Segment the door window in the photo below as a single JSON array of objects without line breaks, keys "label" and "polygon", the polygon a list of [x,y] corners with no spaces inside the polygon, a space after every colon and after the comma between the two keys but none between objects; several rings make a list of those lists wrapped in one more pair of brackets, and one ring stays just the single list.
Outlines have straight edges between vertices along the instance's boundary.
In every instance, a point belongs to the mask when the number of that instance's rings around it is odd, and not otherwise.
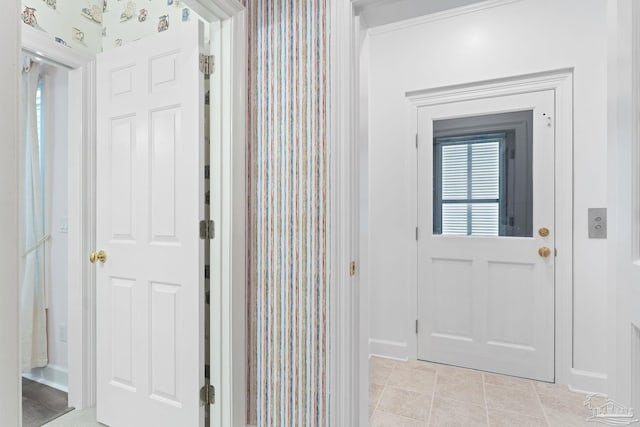
[{"label": "door window", "polygon": [[532,138],[531,129],[532,111],[434,121],[434,191],[433,234],[477,236],[505,236],[532,237]]}]

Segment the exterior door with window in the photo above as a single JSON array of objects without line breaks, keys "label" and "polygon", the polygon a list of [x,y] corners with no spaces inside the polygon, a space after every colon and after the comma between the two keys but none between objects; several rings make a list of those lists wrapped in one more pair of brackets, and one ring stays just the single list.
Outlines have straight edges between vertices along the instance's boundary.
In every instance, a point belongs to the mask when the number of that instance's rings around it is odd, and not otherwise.
[{"label": "exterior door with window", "polygon": [[547,381],[554,379],[554,91],[531,93],[449,103],[418,108],[418,224],[420,232],[418,243],[418,294],[419,308],[418,359]]}]

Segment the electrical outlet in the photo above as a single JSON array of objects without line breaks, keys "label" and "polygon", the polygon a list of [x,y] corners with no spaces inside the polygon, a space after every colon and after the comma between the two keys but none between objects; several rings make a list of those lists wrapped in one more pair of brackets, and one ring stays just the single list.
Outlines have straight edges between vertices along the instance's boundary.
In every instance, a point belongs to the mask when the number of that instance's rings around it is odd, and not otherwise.
[{"label": "electrical outlet", "polygon": [[607,238],[607,208],[589,208],[588,211],[589,237],[590,238],[604,239]]},{"label": "electrical outlet", "polygon": [[60,220],[58,229],[60,233],[68,233],[68,220],[69,219],[65,218],[60,219]]}]

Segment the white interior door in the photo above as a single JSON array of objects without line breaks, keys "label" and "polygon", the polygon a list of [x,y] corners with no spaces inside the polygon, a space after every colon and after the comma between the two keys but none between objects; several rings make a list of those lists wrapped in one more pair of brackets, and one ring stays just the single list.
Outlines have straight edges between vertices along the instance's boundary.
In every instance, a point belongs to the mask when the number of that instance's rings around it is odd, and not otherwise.
[{"label": "white interior door", "polygon": [[418,241],[418,359],[547,381],[554,381],[554,92],[542,91],[523,94],[441,104],[418,108],[418,223],[420,234]]},{"label": "white interior door", "polygon": [[97,55],[97,176],[96,249],[106,251],[106,262],[96,262],[97,328],[97,420],[112,427],[131,426],[198,426],[204,423],[204,413],[199,400],[199,391],[204,382],[204,320],[202,249],[198,226],[203,211],[202,156],[203,77],[199,70],[199,33],[198,22]]}]

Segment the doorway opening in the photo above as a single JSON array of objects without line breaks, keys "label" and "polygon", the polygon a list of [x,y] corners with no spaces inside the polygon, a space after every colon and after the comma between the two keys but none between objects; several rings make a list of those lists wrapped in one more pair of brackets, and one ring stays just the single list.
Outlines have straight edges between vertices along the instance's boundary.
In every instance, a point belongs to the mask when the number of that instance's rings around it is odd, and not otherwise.
[{"label": "doorway opening", "polygon": [[67,342],[68,294],[68,126],[68,69],[24,51],[21,87],[22,130],[21,135],[21,204],[20,209],[21,261],[20,292],[22,392],[23,426],[38,426],[71,410],[68,406],[68,351]]},{"label": "doorway opening", "polygon": [[[244,330],[244,189],[244,77],[240,70],[244,70],[244,18],[241,4],[234,1],[199,2],[194,0],[187,5],[193,8],[188,21],[197,21],[196,14],[211,25],[211,49],[216,61],[198,62],[198,48],[205,54],[205,47],[195,45],[195,65],[190,57],[190,71],[205,73],[215,67],[210,83],[211,93],[205,97],[211,107],[211,156],[216,160],[206,172],[204,167],[193,170],[200,175],[210,174],[212,215],[216,220],[216,240],[204,240],[216,257],[223,260],[220,266],[210,270],[211,291],[207,298],[211,308],[210,324],[215,331],[199,347],[211,346],[211,365],[206,373],[216,387],[215,406],[211,406],[211,425],[234,425],[244,417],[244,391],[244,361],[231,355],[244,353],[244,340],[240,332]],[[23,27],[23,47],[30,52],[40,52],[47,61],[68,67],[69,102],[68,167],[69,276],[68,365],[68,400],[78,411],[56,420],[56,424],[79,420],[95,422],[96,418],[96,349],[96,311],[95,266],[90,263],[90,253],[96,250],[96,118],[96,73],[95,56],[61,46],[46,38],[37,30]],[[175,60],[172,52],[165,56],[152,59],[157,72],[152,87],[158,92],[171,85],[171,78],[180,67],[171,67]],[[167,283],[158,283],[156,303],[170,307],[171,292]],[[213,394],[184,393],[196,406],[214,404]],[[198,238],[198,220],[185,233]],[[205,94],[189,108],[204,109]],[[154,118],[170,114],[173,109],[154,111]],[[170,246],[172,242],[160,235],[157,242]],[[165,230],[168,223],[155,221],[154,225]],[[160,359],[169,360],[166,352],[156,351]],[[168,383],[153,384],[163,390]],[[167,217],[168,210],[155,210]],[[156,119],[157,128],[166,123]],[[162,138],[169,133],[155,132]]]}]

